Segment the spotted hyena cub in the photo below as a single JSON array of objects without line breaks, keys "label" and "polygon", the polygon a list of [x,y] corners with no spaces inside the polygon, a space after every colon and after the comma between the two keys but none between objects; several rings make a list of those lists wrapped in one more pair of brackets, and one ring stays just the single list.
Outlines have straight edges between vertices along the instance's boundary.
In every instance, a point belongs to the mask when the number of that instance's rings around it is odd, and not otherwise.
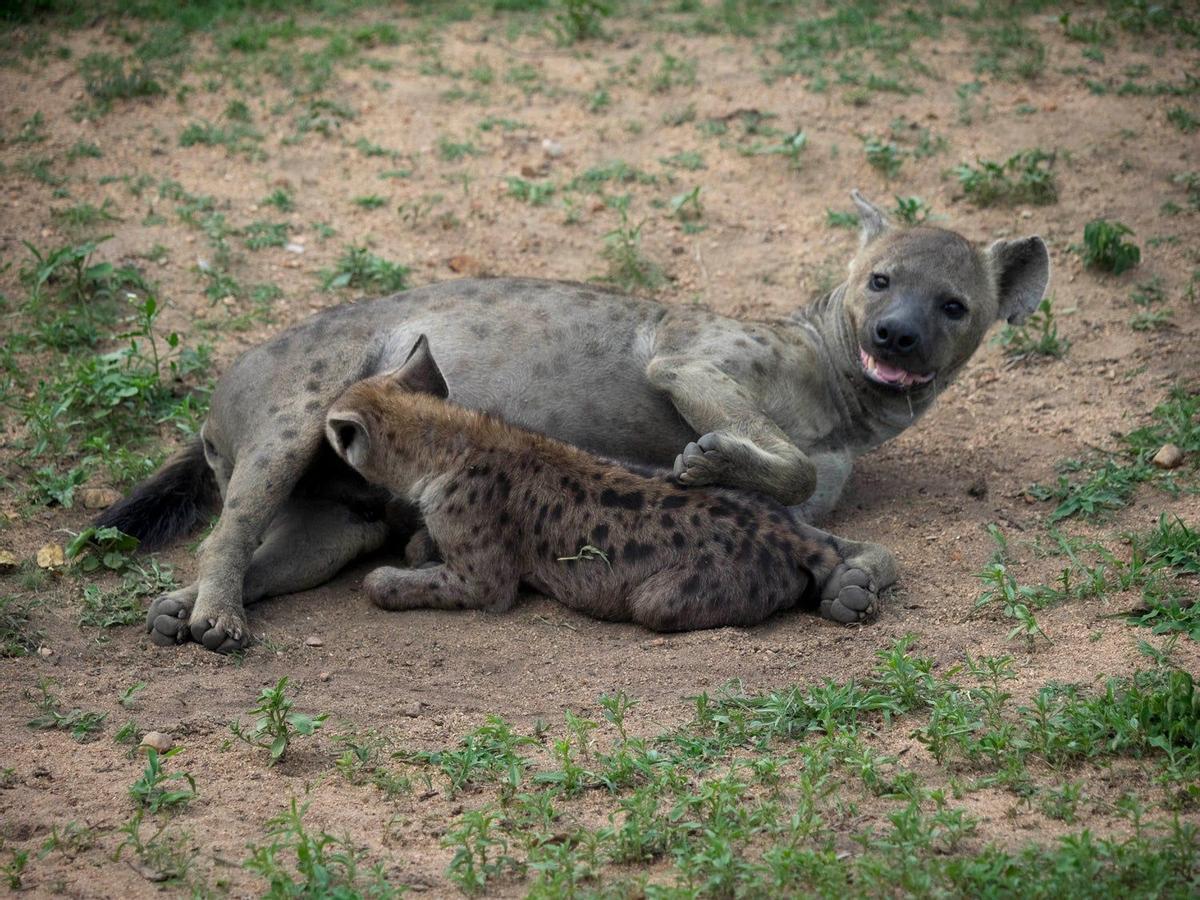
[{"label": "spotted hyena cub", "polygon": [[858,622],[874,612],[875,596],[866,572],[845,564],[832,539],[793,519],[785,506],[765,496],[712,487],[688,488],[673,482],[667,474],[645,476],[561,442],[445,402],[447,386],[422,335],[401,368],[355,383],[334,403],[326,418],[326,435],[337,453],[364,477],[417,506],[444,562],[415,568],[380,567],[368,575],[364,586],[375,605],[392,610],[419,608],[507,610],[522,582],[578,611],[601,619],[630,621],[661,631],[755,625],[776,612],[809,602],[830,619]]}]

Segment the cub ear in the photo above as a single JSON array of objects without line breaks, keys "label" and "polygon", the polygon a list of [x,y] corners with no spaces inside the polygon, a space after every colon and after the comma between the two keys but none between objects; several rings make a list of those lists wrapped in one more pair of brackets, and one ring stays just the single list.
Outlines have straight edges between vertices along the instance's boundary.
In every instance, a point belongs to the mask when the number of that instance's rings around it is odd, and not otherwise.
[{"label": "cub ear", "polygon": [[867,200],[856,188],[851,191],[851,196],[854,201],[859,213],[860,225],[860,247],[865,247],[886,231],[893,227],[887,214],[884,210]]},{"label": "cub ear", "polygon": [[349,410],[339,410],[335,408],[328,414],[326,422],[326,437],[337,454],[352,467],[358,469],[365,465],[370,447],[370,439],[366,421],[359,413]]},{"label": "cub ear", "polygon": [[998,292],[998,317],[1013,325],[1019,325],[1036,310],[1044,295],[1049,280],[1050,266],[1048,251],[1044,242],[1038,235],[1015,240],[998,240],[986,251]]},{"label": "cub ear", "polygon": [[404,363],[389,376],[406,389],[412,392],[429,394],[444,399],[448,397],[448,387],[441,372],[430,351],[427,338],[423,333],[417,340]]}]

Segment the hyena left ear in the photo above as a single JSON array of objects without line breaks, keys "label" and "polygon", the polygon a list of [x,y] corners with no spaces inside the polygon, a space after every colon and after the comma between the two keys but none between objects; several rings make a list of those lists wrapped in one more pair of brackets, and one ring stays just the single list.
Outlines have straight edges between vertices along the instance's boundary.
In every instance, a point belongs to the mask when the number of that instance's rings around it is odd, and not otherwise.
[{"label": "hyena left ear", "polygon": [[360,414],[351,410],[339,410],[335,408],[328,413],[326,423],[326,438],[337,454],[355,469],[359,469],[365,464],[369,450],[370,438],[366,422]]},{"label": "hyena left ear", "polygon": [[428,394],[444,399],[448,397],[448,386],[430,351],[428,339],[423,333],[417,340],[403,365],[392,374],[392,378],[409,391]]},{"label": "hyena left ear", "polygon": [[860,223],[860,247],[866,246],[892,227],[891,223],[885,211],[869,201],[857,189],[850,192],[858,210]]},{"label": "hyena left ear", "polygon": [[1048,251],[1044,242],[1038,235],[1015,240],[998,240],[986,251],[998,292],[998,317],[1013,325],[1020,325],[1041,303],[1049,280],[1050,266]]}]

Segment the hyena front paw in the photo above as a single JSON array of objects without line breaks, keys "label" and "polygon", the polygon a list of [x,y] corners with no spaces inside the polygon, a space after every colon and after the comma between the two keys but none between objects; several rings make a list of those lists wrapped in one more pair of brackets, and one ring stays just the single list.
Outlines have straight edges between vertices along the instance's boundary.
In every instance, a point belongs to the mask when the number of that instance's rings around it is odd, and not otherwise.
[{"label": "hyena front paw", "polygon": [[192,639],[201,644],[208,650],[220,653],[230,653],[244,648],[249,645],[251,638],[247,622],[243,612],[239,610],[226,610],[214,611],[206,614],[204,610],[194,610],[189,624],[189,628]]},{"label": "hyena front paw", "polygon": [[159,646],[173,646],[191,640],[191,634],[188,626],[196,595],[195,585],[160,596],[152,601],[147,612],[146,626],[151,642]]},{"label": "hyena front paw", "polygon": [[728,483],[729,479],[727,474],[736,468],[733,461],[739,448],[736,439],[720,432],[711,432],[703,435],[695,442],[689,443],[675,460],[673,474],[680,483],[691,486]]},{"label": "hyena front paw", "polygon": [[836,569],[822,587],[820,612],[823,617],[844,624],[862,623],[877,612],[877,587],[870,573],[864,569],[844,564]]}]

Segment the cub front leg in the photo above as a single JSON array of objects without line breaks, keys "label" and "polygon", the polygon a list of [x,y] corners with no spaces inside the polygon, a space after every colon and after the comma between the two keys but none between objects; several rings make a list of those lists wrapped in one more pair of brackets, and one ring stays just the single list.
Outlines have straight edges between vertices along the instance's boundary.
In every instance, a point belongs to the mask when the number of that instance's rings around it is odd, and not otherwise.
[{"label": "cub front leg", "polygon": [[709,361],[676,356],[651,359],[646,374],[651,384],[669,395],[678,412],[701,437],[685,447],[675,461],[674,474],[684,485],[718,484],[763,492],[791,505],[801,503],[812,494],[817,482],[814,464],[761,409],[761,403],[747,387]]}]

